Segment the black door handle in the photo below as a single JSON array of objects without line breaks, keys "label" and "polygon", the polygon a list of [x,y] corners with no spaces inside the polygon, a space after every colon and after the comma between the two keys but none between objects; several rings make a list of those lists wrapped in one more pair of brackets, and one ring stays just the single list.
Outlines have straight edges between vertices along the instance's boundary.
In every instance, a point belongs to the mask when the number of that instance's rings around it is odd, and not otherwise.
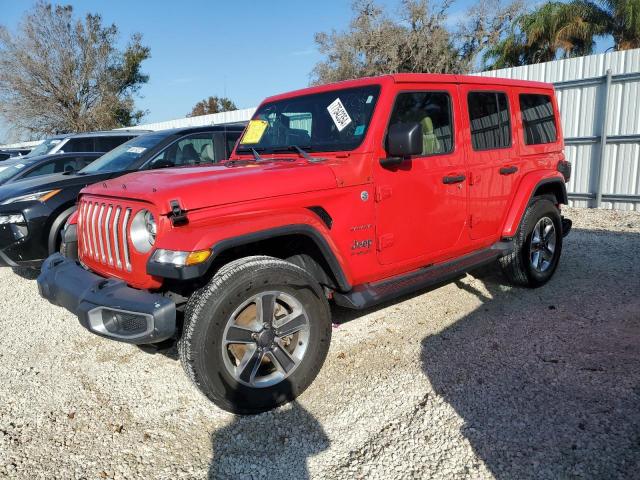
[{"label": "black door handle", "polygon": [[453,176],[447,176],[443,177],[443,183],[446,184],[453,184],[462,182],[466,179],[465,175],[455,175]]},{"label": "black door handle", "polygon": [[510,175],[515,173],[518,171],[518,167],[516,166],[510,166],[508,167],[501,167],[499,171],[501,175]]}]

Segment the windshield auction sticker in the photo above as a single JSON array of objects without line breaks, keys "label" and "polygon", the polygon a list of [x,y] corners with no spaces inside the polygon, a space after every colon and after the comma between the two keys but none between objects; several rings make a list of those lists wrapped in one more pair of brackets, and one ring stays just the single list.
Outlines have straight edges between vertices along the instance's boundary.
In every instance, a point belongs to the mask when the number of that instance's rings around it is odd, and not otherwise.
[{"label": "windshield auction sticker", "polygon": [[327,108],[328,111],[334,123],[338,129],[338,131],[341,131],[352,122],[352,120],[349,115],[339,98],[336,98]]},{"label": "windshield auction sticker", "polygon": [[132,146],[127,149],[127,152],[130,153],[140,154],[144,152],[147,149],[144,147],[138,147]]},{"label": "windshield auction sticker", "polygon": [[251,120],[248,125],[244,134],[240,142],[242,144],[255,144],[259,143],[269,123],[265,120]]}]

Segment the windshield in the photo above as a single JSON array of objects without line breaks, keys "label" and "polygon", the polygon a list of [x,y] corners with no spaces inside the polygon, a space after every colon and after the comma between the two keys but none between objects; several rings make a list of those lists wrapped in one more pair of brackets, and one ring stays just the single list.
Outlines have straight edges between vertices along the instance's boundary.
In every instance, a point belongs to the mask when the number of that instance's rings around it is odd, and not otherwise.
[{"label": "windshield", "polygon": [[77,173],[81,174],[100,173],[123,171],[132,168],[148,149],[151,149],[167,138],[167,133],[162,134],[148,134],[133,138],[110,151]]},{"label": "windshield", "polygon": [[57,138],[52,138],[48,139],[45,139],[42,143],[38,145],[26,155],[23,157],[33,157],[41,155],[45,155],[49,153],[55,146],[62,142],[63,139]]},{"label": "windshield", "polygon": [[19,173],[23,169],[27,166],[27,162],[15,161],[5,161],[0,164],[0,184],[4,183]]},{"label": "windshield", "polygon": [[289,150],[292,145],[315,152],[351,150],[359,146],[366,134],[380,90],[380,86],[372,85],[364,87],[339,90],[290,98],[262,105],[254,116],[243,136],[238,148],[238,153],[251,153],[251,149],[260,152],[271,152],[281,150]]}]

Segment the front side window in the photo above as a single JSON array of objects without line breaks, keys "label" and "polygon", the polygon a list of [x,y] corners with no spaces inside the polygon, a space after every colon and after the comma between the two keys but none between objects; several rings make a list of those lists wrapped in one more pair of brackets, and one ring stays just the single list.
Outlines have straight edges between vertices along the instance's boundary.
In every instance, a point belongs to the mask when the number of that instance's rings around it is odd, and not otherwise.
[{"label": "front side window", "polygon": [[23,176],[23,178],[30,178],[48,174],[53,174],[55,171],[56,160],[52,161],[48,161],[34,168]]},{"label": "front side window", "polygon": [[30,178],[55,173],[75,172],[87,165],[87,158],[81,157],[70,157],[67,156],[46,162],[34,168],[23,176],[23,178]]},{"label": "front side window", "polygon": [[530,145],[552,143],[557,140],[557,130],[551,97],[539,94],[520,94],[519,98],[524,134],[524,140],[526,145]]},{"label": "front side window", "polygon": [[164,168],[178,166],[191,166],[216,163],[222,159],[217,158],[214,146],[213,132],[205,132],[188,136],[177,141],[172,144],[160,153],[149,163],[148,168]]},{"label": "front side window", "polygon": [[470,123],[472,145],[474,150],[485,150],[503,148],[511,146],[511,130],[508,103],[507,97],[505,93],[497,92],[470,92],[468,95],[468,104]]},{"label": "front side window", "polygon": [[331,91],[289,98],[265,104],[259,108],[242,138],[238,147],[238,153],[250,153],[251,149],[261,152],[287,151],[296,146],[312,152],[341,151],[352,150],[360,145],[366,134],[380,91],[379,85]]},{"label": "front side window", "polygon": [[453,148],[453,133],[451,107],[451,100],[449,94],[444,92],[412,92],[410,93],[400,93],[397,97],[390,121],[390,126],[399,123],[419,123],[422,127],[422,140],[423,146],[422,155],[431,155],[451,152]]}]

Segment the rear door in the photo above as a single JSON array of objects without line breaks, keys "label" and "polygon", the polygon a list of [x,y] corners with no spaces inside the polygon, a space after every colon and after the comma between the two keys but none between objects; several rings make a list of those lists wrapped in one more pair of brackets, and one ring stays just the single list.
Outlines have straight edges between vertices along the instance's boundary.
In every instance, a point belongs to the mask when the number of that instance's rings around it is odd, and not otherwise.
[{"label": "rear door", "polygon": [[451,251],[462,236],[465,228],[467,192],[464,156],[456,144],[457,130],[454,125],[458,124],[459,115],[457,86],[450,84],[408,84],[397,94],[389,122],[389,126],[395,123],[421,123],[423,131],[423,154],[405,160],[398,168],[384,168],[377,161],[374,168],[378,260],[382,264],[387,264],[417,261],[424,264]]},{"label": "rear door", "polygon": [[517,149],[517,139],[515,133],[512,102],[507,88],[502,89],[492,85],[464,85],[460,87],[463,93],[465,112],[469,127],[469,145],[467,145],[467,154],[469,190],[469,217],[470,237],[475,240],[497,236],[508,207],[511,196],[517,184],[521,167]]}]

